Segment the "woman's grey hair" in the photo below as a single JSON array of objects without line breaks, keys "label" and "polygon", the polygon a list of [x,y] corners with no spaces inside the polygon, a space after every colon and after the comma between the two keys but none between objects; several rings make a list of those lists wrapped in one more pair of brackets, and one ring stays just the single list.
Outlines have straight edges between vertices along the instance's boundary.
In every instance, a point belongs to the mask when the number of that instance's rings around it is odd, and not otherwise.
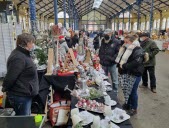
[{"label": "woman's grey hair", "polygon": [[16,41],[17,45],[18,45],[22,47],[26,47],[29,42],[33,42],[34,44],[35,40],[34,36],[32,36],[32,35],[27,33],[23,33],[23,34],[18,35],[17,39],[17,43]]}]

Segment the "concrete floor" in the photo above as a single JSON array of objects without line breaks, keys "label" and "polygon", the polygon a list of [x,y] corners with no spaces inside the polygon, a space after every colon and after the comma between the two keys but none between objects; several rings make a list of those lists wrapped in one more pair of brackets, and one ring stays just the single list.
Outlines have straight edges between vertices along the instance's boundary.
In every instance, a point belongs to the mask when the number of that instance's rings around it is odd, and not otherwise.
[{"label": "concrete floor", "polygon": [[[133,126],[133,128],[169,128],[169,54],[163,53],[165,52],[160,52],[157,56],[156,76],[157,78],[157,94],[153,94],[150,90],[151,89],[140,89],[140,87],[138,91],[139,93],[139,103],[138,114],[135,116],[131,117],[131,121]],[[123,95],[121,91],[120,90],[119,99],[122,104],[123,102]],[[50,126],[48,125],[43,128],[49,128]],[[1,84],[3,82],[0,82],[0,86]]]}]

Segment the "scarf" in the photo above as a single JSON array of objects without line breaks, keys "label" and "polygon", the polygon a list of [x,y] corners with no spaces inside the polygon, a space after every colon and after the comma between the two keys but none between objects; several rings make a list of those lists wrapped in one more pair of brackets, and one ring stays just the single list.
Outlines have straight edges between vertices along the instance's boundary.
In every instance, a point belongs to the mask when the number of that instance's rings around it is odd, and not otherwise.
[{"label": "scarf", "polygon": [[128,46],[127,47],[126,49],[125,43],[120,49],[117,57],[115,61],[117,63],[119,63],[121,68],[122,68],[122,65],[125,64],[132,53],[134,48],[137,46],[133,44],[132,44]]}]

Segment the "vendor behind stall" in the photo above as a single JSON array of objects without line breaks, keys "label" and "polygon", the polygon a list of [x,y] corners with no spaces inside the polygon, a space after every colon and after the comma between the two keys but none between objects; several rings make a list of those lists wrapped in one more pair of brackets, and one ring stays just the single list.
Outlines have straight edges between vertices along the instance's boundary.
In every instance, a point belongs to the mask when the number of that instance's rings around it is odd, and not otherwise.
[{"label": "vendor behind stall", "polygon": [[31,58],[30,53],[30,52],[33,48],[35,39],[34,38],[32,35],[25,33],[20,35],[19,35],[17,39],[17,45],[16,49],[13,50],[8,59],[7,64],[7,73],[2,86],[3,86],[2,90],[3,92],[7,92],[7,95],[10,103],[16,113],[16,115],[29,115],[31,114],[31,110],[32,98],[38,94],[39,87],[38,84],[38,78],[36,68]]}]

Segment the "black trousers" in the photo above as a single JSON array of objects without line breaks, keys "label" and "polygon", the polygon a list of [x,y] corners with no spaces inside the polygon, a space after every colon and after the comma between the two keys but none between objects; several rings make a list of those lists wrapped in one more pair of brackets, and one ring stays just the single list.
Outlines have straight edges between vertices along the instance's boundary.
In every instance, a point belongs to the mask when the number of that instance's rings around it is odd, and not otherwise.
[{"label": "black trousers", "polygon": [[142,78],[143,84],[144,86],[148,86],[148,74],[149,72],[150,84],[151,89],[157,88],[156,87],[156,83],[155,70],[155,66],[149,66],[151,67],[146,67],[144,68],[144,72]]}]

